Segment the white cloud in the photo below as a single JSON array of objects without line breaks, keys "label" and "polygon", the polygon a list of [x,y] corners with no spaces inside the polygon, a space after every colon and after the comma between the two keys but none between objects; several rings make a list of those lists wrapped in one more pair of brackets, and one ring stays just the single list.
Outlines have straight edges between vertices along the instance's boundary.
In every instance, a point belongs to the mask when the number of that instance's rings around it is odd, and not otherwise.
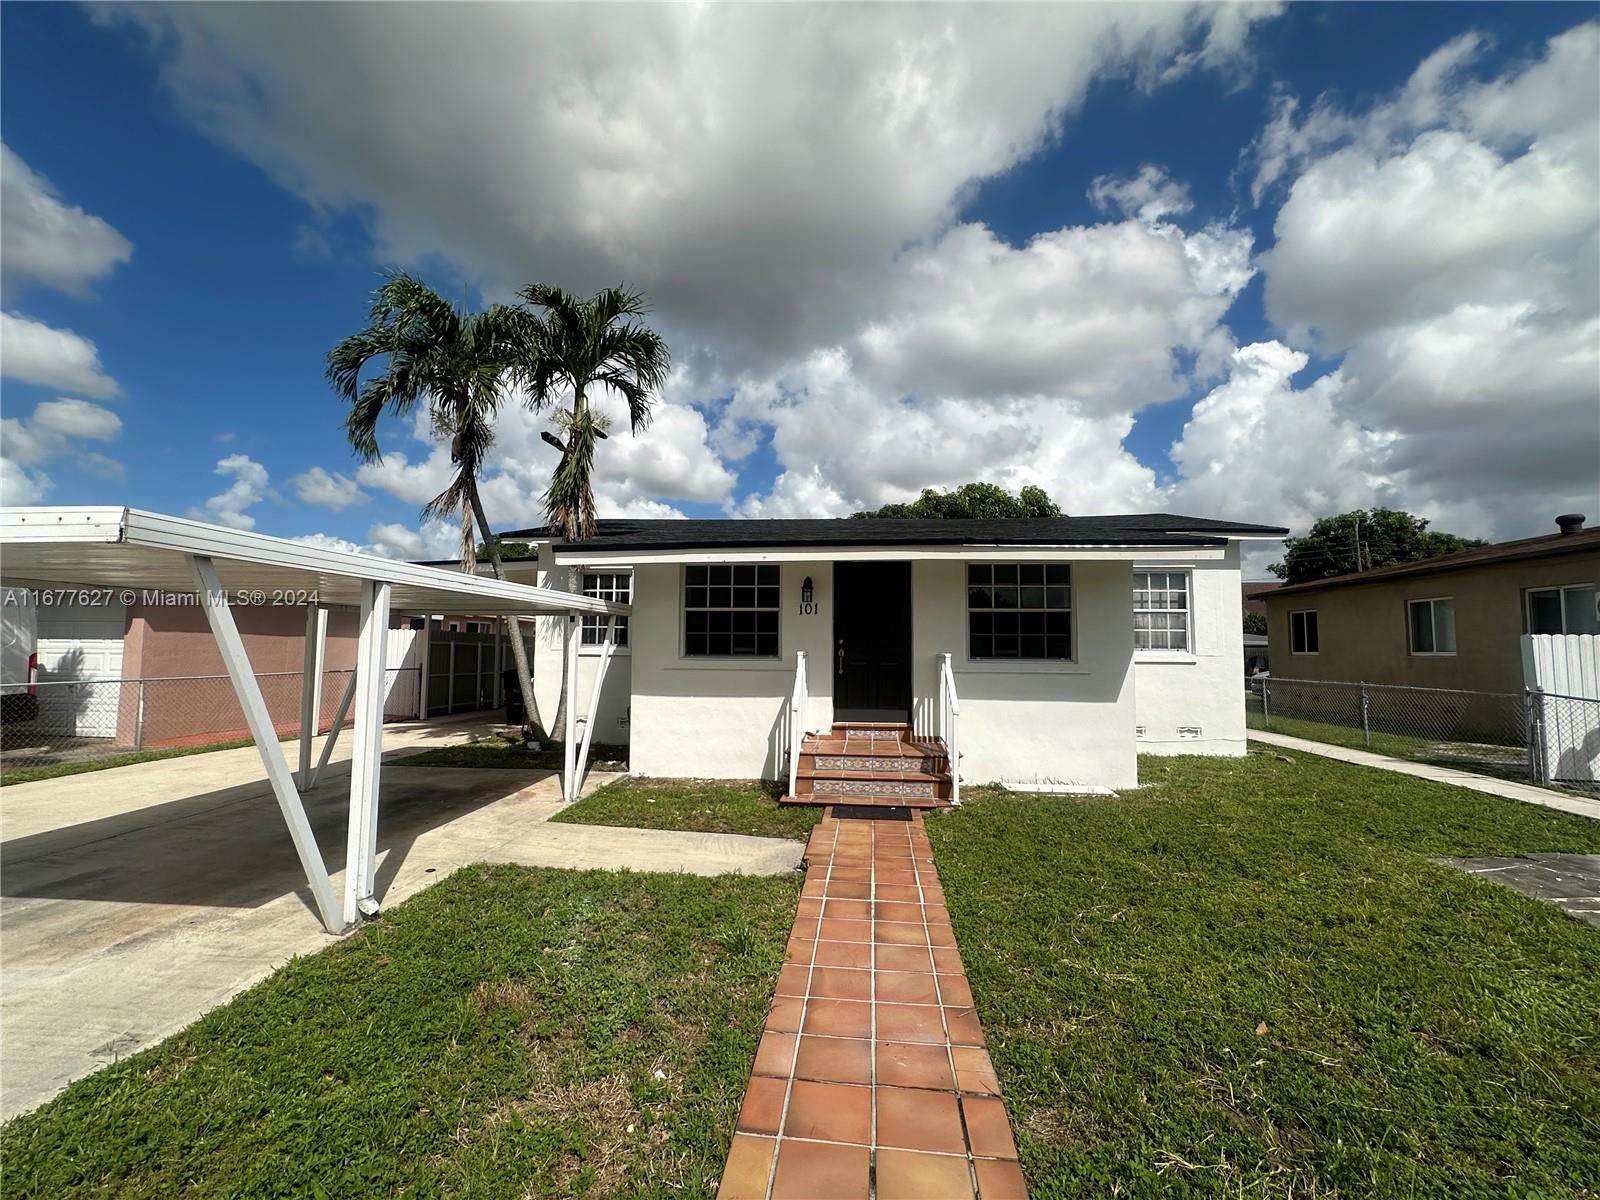
[{"label": "white cloud", "polygon": [[7,417],[0,421],[0,462],[8,504],[35,504],[53,487],[50,477],[38,468],[51,460],[68,460],[89,473],[113,479],[122,477],[123,465],[106,455],[84,448],[82,442],[113,442],[121,434],[122,420],[109,409],[81,400],[65,398],[39,403],[28,418]]},{"label": "white cloud", "polygon": [[1482,41],[1466,34],[1429,57],[1396,96],[1359,115],[1320,100],[1301,121],[1287,99],[1260,144],[1262,188],[1288,181],[1273,248],[1262,256],[1268,313],[1296,343],[1342,358],[1341,382],[1331,402],[1344,426],[1379,431],[1388,439],[1381,467],[1402,503],[1460,532],[1505,537],[1541,531],[1556,511],[1593,508],[1600,472],[1600,118],[1592,96],[1600,68],[1600,23],[1588,22],[1551,39],[1543,53],[1488,81],[1466,78]]},{"label": "white cloud", "polygon": [[1192,210],[1193,203],[1186,185],[1172,179],[1161,166],[1145,163],[1135,177],[1119,178],[1107,175],[1096,177],[1087,193],[1089,197],[1099,211],[1118,214],[1152,224],[1170,216],[1181,215]]},{"label": "white cloud", "polygon": [[0,290],[8,295],[33,282],[75,296],[86,296],[92,283],[131,258],[133,244],[105,221],[63,201],[49,180],[28,166],[11,148],[0,143],[0,265]]},{"label": "white cloud", "polygon": [[109,399],[121,394],[118,385],[103,372],[94,342],[68,330],[57,329],[18,313],[0,312],[0,376],[99,399]]},{"label": "white cloud", "polygon": [[[1096,79],[1133,76],[1146,86],[1186,70],[1239,68],[1252,23],[1277,11],[1265,5],[953,6],[472,6],[443,17],[436,7],[398,7],[379,23],[358,6],[128,6],[111,11],[147,29],[180,109],[212,136],[258,164],[320,212],[370,208],[380,260],[415,264],[442,256],[494,291],[549,277],[584,290],[625,279],[649,293],[679,350],[712,344],[727,370],[761,372],[841,337],[869,316],[881,281],[902,246],[938,234],[977,181],[1008,169],[1057,137]],[[404,74],[378,66],[405,61]]]},{"label": "white cloud", "polygon": [[222,492],[212,496],[189,514],[197,519],[212,521],[243,530],[254,529],[256,519],[245,510],[275,495],[269,485],[269,475],[265,467],[243,454],[233,454],[218,460],[214,474],[233,477],[233,482]]},{"label": "white cloud", "polygon": [[346,539],[321,533],[313,533],[292,537],[290,540],[322,549],[355,553],[370,553],[372,548]]},{"label": "white cloud", "polygon": [[339,511],[366,499],[357,482],[349,477],[339,473],[331,473],[321,466],[314,466],[305,472],[292,477],[289,481],[296,494],[303,503],[321,506]]}]

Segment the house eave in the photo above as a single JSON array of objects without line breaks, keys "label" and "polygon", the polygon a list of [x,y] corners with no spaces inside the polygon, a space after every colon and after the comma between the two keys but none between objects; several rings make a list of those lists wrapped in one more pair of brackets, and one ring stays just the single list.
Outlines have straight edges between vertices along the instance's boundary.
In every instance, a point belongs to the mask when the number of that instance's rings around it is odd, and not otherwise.
[{"label": "house eave", "polygon": [[556,566],[658,563],[897,561],[953,559],[965,561],[1123,561],[1143,563],[1168,563],[1224,560],[1228,553],[1228,539],[1212,538],[1175,543],[1171,539],[1157,544],[1087,544],[972,543],[937,545],[841,545],[676,547],[615,545],[611,543],[555,545],[552,554]]}]

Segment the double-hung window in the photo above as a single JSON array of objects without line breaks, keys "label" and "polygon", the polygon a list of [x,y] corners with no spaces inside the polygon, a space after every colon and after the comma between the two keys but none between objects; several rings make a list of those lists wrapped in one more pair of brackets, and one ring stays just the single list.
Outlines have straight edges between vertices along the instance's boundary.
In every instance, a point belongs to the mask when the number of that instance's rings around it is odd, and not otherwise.
[{"label": "double-hung window", "polygon": [[1063,563],[970,563],[967,568],[970,659],[1025,659],[1070,661],[1072,656],[1071,605],[1072,601],[1070,567]]},{"label": "double-hung window", "polygon": [[1600,634],[1600,597],[1594,584],[1585,584],[1549,588],[1531,589],[1527,592],[1527,627],[1530,634]]},{"label": "double-hung window", "polygon": [[780,568],[775,564],[710,564],[686,566],[684,574],[684,652],[686,657],[779,657]]},{"label": "double-hung window", "polygon": [[1292,654],[1312,655],[1319,653],[1318,614],[1315,609],[1290,612],[1290,650]]},{"label": "double-hung window", "polygon": [[[626,604],[631,603],[631,573],[587,572],[583,574],[582,591],[585,596]],[[599,615],[583,615],[582,620],[581,645],[602,645],[606,640],[605,628],[606,618]],[[612,639],[619,648],[628,646],[628,616],[611,616]]]},{"label": "double-hung window", "polygon": [[1456,651],[1455,622],[1452,599],[1447,597],[1407,601],[1409,652],[1415,656],[1455,655]]},{"label": "double-hung window", "polygon": [[1191,620],[1189,574],[1185,572],[1134,571],[1133,576],[1134,640],[1135,650],[1188,652],[1191,648]]}]

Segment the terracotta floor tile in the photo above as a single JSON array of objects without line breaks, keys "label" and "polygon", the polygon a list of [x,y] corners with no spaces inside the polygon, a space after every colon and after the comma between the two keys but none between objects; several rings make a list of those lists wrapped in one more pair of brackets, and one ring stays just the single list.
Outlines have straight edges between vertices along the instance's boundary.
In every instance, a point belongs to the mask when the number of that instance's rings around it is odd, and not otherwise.
[{"label": "terracotta floor tile", "polygon": [[1027,1200],[1027,1192],[1020,1166],[1016,1162],[1001,1160],[980,1160],[974,1162],[981,1200]]},{"label": "terracotta floor tile", "polygon": [[762,1034],[755,1059],[754,1074],[788,1078],[793,1072],[798,1034],[767,1031]]},{"label": "terracotta floor tile", "polygon": [[868,1200],[870,1182],[870,1153],[867,1147],[846,1144],[784,1141],[779,1151],[772,1193],[774,1200]]},{"label": "terracotta floor tile", "polygon": [[954,948],[937,947],[932,951],[936,970],[942,973],[964,974],[964,967],[959,954]]},{"label": "terracotta floor tile", "polygon": [[870,943],[854,942],[820,941],[816,943],[814,959],[817,966],[833,966],[865,968],[872,966],[874,949]]},{"label": "terracotta floor tile", "polygon": [[964,1153],[966,1148],[956,1096],[945,1092],[881,1086],[874,1091],[876,1110],[876,1136],[878,1145],[950,1153]]},{"label": "terracotta floor tile", "polygon": [[950,1006],[963,1007],[972,1007],[974,1002],[970,987],[964,975],[947,974],[938,976],[938,985],[942,1003]]},{"label": "terracotta floor tile", "polygon": [[938,1004],[938,991],[933,974],[879,971],[874,974],[875,998],[881,1002],[912,1004]]},{"label": "terracotta floor tile", "polygon": [[944,1044],[878,1042],[876,1049],[877,1082],[881,1085],[930,1089],[948,1089],[954,1086],[950,1070],[948,1049]]},{"label": "terracotta floor tile", "polygon": [[871,903],[864,900],[834,899],[829,897],[822,915],[827,918],[859,920],[869,920],[873,915]]},{"label": "terracotta floor tile", "polygon": [[808,992],[808,980],[811,968],[807,966],[790,964],[780,968],[775,990],[778,996],[805,996]]},{"label": "terracotta floor tile", "polygon": [[922,946],[929,944],[926,929],[919,923],[879,921],[873,924],[872,940],[880,944]]},{"label": "terracotta floor tile", "polygon": [[879,1149],[876,1158],[876,1200],[972,1200],[973,1195],[968,1160],[963,1156],[940,1155],[907,1150]]},{"label": "terracotta floor tile", "polygon": [[982,1046],[986,1044],[979,1019],[975,1009],[968,1007],[962,1008],[947,1008],[943,1009],[950,1043],[954,1045]]},{"label": "terracotta floor tile", "polygon": [[825,918],[820,922],[819,933],[819,940],[870,942],[872,938],[872,930],[873,922],[864,920],[849,920]]},{"label": "terracotta floor tile", "polygon": [[797,1080],[793,1083],[783,1130],[785,1136],[868,1145],[871,1141],[873,1089],[840,1084]]},{"label": "terracotta floor tile", "polygon": [[963,1092],[992,1096],[999,1096],[1000,1092],[997,1076],[987,1051],[979,1047],[953,1046],[951,1052],[956,1074],[956,1086]]},{"label": "terracotta floor tile", "polygon": [[827,899],[835,899],[867,900],[871,898],[872,886],[868,883],[856,883],[830,880],[826,889]]},{"label": "terracotta floor tile", "polygon": [[972,1152],[976,1156],[982,1157],[1016,1159],[1017,1155],[1005,1106],[999,1098],[963,1096],[961,1102]]},{"label": "terracotta floor tile", "polygon": [[771,1165],[776,1143],[774,1138],[735,1134],[717,1193],[717,1200],[765,1200]]},{"label": "terracotta floor tile", "polygon": [[900,922],[923,923],[923,907],[917,903],[885,901],[874,901],[872,915],[879,920]]},{"label": "terracotta floor tile", "polygon": [[814,1035],[865,1038],[871,1036],[873,1004],[829,999],[813,999],[807,1006],[803,1033]]},{"label": "terracotta floor tile", "polygon": [[810,939],[798,937],[791,937],[786,945],[785,956],[785,963],[805,965],[811,963],[814,952],[815,942]]},{"label": "terracotta floor tile", "polygon": [[880,970],[925,972],[931,969],[932,961],[928,948],[924,946],[898,946],[880,945],[875,948],[875,966]]},{"label": "terracotta floor tile", "polygon": [[867,1001],[873,999],[873,973],[866,970],[820,966],[812,968],[810,993],[813,997]]},{"label": "terracotta floor tile", "polygon": [[917,881],[916,871],[909,869],[885,869],[878,872],[876,880],[877,884],[904,885],[914,885]]},{"label": "terracotta floor tile", "polygon": [[739,1116],[737,1126],[738,1131],[748,1133],[776,1134],[779,1130],[782,1117],[786,1093],[789,1086],[788,1080],[755,1075],[749,1084]]},{"label": "terracotta floor tile", "polygon": [[920,891],[918,887],[911,885],[884,884],[880,882],[875,889],[875,900],[908,903],[917,903],[920,899]]},{"label": "terracotta floor tile", "polygon": [[845,882],[872,883],[872,873],[869,867],[837,866],[829,873],[828,882]]},{"label": "terracotta floor tile", "polygon": [[799,1032],[804,1002],[802,997],[776,996],[767,1016],[764,1028],[770,1031]]},{"label": "terracotta floor tile", "polygon": [[927,924],[928,938],[930,944],[936,947],[954,947],[956,943],[952,926],[947,922],[937,922],[929,920]]},{"label": "terracotta floor tile", "polygon": [[880,1003],[876,1005],[877,1035],[881,1040],[932,1043],[944,1043],[945,1039],[943,1024],[940,1017],[941,1010],[934,1007]]},{"label": "terracotta floor tile", "polygon": [[800,1039],[797,1056],[794,1061],[793,1072],[796,1078],[817,1081],[867,1085],[872,1082],[872,1042],[861,1039],[805,1036]]},{"label": "terracotta floor tile", "polygon": [[808,876],[802,887],[801,898],[822,898],[826,888],[826,883],[823,877],[812,878]]}]

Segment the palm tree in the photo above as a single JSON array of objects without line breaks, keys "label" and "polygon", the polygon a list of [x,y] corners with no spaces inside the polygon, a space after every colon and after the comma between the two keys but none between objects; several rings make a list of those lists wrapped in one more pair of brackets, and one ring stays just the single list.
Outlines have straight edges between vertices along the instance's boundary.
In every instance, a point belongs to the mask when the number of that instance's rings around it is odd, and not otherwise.
[{"label": "palm tree", "polygon": [[[665,341],[640,320],[649,310],[641,294],[622,288],[607,288],[585,300],[552,285],[534,284],[519,293],[530,313],[529,344],[515,373],[526,389],[528,402],[536,411],[558,403],[571,393],[571,406],[557,411],[553,421],[561,436],[543,435],[562,454],[545,495],[548,526],[569,542],[586,540],[595,533],[596,519],[592,482],[595,441],[607,436],[610,421],[590,407],[590,391],[599,386],[618,394],[627,405],[631,429],[636,435],[648,426],[655,397],[668,378],[671,358]],[[563,681],[553,728],[565,729],[567,655],[563,654]],[[569,591],[576,581],[569,575]]]},{"label": "palm tree", "polygon": [[[505,388],[528,346],[528,316],[520,310],[496,304],[480,312],[462,312],[417,278],[395,271],[374,291],[368,327],[344,339],[328,354],[326,374],[335,391],[351,405],[346,424],[347,437],[363,462],[382,460],[376,429],[385,412],[403,418],[424,402],[436,436],[449,436],[455,474],[449,486],[422,509],[423,519],[460,517],[462,525],[461,566],[469,574],[477,568],[474,524],[481,533],[494,576],[505,579],[499,545],[479,497],[478,476],[494,437],[494,420],[505,395]],[[519,620],[512,617],[510,639],[513,659],[530,725],[543,737]],[[378,357],[386,360],[383,372],[360,382],[362,369]]]}]

